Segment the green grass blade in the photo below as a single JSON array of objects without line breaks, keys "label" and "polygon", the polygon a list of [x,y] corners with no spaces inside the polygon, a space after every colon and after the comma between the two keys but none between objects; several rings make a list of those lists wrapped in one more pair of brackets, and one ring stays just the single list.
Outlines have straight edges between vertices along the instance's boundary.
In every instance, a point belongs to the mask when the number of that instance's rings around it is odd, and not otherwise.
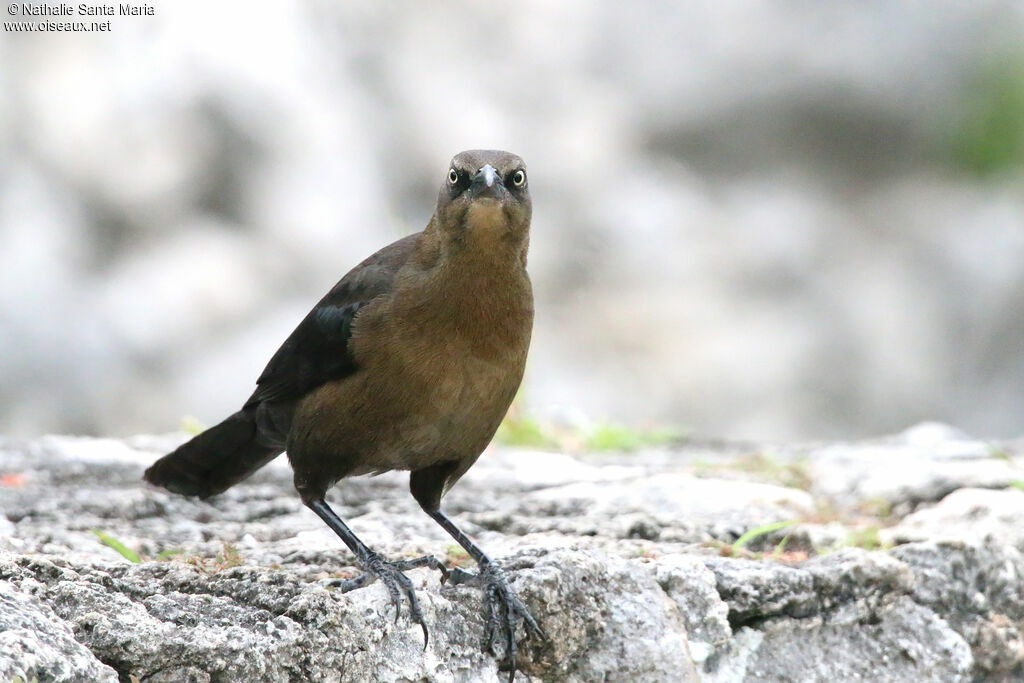
[{"label": "green grass blade", "polygon": [[782,555],[788,542],[790,538],[790,534],[786,534],[775,548],[773,552],[773,556],[778,557]]},{"label": "green grass blade", "polygon": [[140,563],[141,559],[139,555],[114,538],[97,529],[92,529],[92,532],[98,537],[101,542],[115,550],[126,559],[133,563]]},{"label": "green grass blade", "polygon": [[785,528],[798,524],[798,520],[787,520],[769,524],[754,528],[746,532],[737,539],[732,545],[732,552],[735,554],[755,539],[779,530]]}]

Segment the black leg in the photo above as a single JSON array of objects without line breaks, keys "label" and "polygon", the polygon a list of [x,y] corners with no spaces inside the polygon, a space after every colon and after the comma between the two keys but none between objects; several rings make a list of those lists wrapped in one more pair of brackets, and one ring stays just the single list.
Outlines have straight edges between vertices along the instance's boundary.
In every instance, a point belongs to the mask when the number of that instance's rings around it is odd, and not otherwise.
[{"label": "black leg", "polygon": [[463,532],[442,512],[438,509],[425,511],[462,546],[478,565],[480,571],[475,575],[458,568],[452,570],[449,579],[453,585],[462,584],[477,586],[484,590],[487,627],[485,638],[493,654],[497,654],[495,646],[499,630],[504,637],[506,658],[509,671],[509,683],[514,680],[516,669],[516,658],[518,651],[515,635],[516,628],[520,619],[524,622],[528,635],[546,639],[546,635],[510,586],[500,568]]},{"label": "black leg", "polygon": [[322,499],[306,503],[343,541],[353,553],[365,573],[357,578],[332,582],[346,592],[366,586],[379,579],[385,585],[395,609],[397,623],[401,609],[401,596],[403,592],[408,600],[411,618],[422,627],[426,647],[429,640],[428,631],[412,583],[402,572],[413,568],[428,567],[435,568],[442,572],[442,582],[448,579],[448,571],[435,557],[428,556],[402,561],[392,562],[385,560],[361,541],[336,514],[324,500]]}]

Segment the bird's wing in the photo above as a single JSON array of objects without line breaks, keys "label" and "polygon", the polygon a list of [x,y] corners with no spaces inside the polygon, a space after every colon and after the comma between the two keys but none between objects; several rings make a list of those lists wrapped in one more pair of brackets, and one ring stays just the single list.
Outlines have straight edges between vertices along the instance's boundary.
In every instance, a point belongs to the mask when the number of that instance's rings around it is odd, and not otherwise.
[{"label": "bird's wing", "polygon": [[412,254],[418,237],[418,233],[397,241],[375,253],[352,270],[312,309],[272,357],[257,381],[257,388],[245,405],[245,409],[255,408],[261,403],[281,403],[294,401],[326,382],[342,378],[354,372],[357,366],[348,345],[351,334],[351,326],[357,312],[373,299],[390,291],[396,273]]}]

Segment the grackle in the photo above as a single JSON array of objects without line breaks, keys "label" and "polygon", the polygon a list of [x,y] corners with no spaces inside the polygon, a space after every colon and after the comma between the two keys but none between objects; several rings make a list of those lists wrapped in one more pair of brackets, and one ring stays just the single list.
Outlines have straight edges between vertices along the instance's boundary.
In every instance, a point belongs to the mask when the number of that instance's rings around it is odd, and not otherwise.
[{"label": "grackle", "polygon": [[[419,566],[440,570],[443,580],[482,587],[488,627],[485,640],[493,653],[502,639],[511,682],[516,672],[516,627],[523,621],[528,635],[545,637],[498,567],[440,508],[441,496],[472,466],[495,433],[521,382],[532,330],[533,298],[526,266],[532,208],[525,165],[519,157],[504,151],[470,150],[454,156],[440,191],[435,212],[425,229],[385,247],[348,272],[309,313],[276,352],[257,381],[257,388],[240,410],[158,460],[145,473],[145,480],[179,494],[206,498],[221,493],[286,451],[300,499],[346,543],[365,574],[339,583],[344,592],[382,581],[399,616],[403,593],[412,619],[429,635],[411,582],[402,572]],[[434,557],[387,561],[359,539],[325,502],[326,491],[343,478],[392,470],[410,470],[410,492],[419,504],[478,563],[478,574],[447,569]]]}]

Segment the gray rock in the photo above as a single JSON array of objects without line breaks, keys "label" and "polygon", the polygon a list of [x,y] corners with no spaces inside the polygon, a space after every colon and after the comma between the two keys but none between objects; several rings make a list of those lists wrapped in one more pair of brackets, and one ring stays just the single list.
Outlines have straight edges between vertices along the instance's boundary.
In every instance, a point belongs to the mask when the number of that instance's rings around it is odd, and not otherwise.
[{"label": "gray rock", "polygon": [[[422,575],[416,576],[426,618],[432,626],[430,644],[424,652],[420,628],[404,618],[394,625],[389,600],[383,591],[369,590],[340,595],[288,571],[242,566],[211,573],[179,562],[69,566],[61,560],[0,556],[0,577],[11,594],[29,590],[54,609],[66,640],[91,657],[86,664],[99,667],[97,660],[109,663],[123,676],[131,674],[145,680],[372,680],[391,681],[429,679],[488,680],[495,676],[493,658],[482,650],[483,618],[473,591],[424,585]],[[584,681],[612,677],[651,680],[697,680],[687,648],[686,632],[676,605],[660,588],[650,569],[571,550],[532,558],[513,558],[517,587],[551,636],[551,645],[531,644],[520,660],[525,671],[563,679]],[[89,668],[73,660],[67,662],[71,677],[85,676]],[[27,667],[18,651],[6,655],[9,666]]]},{"label": "gray rock", "polygon": [[954,491],[933,506],[921,509],[905,517],[893,528],[885,530],[883,537],[896,543],[933,539],[969,541],[993,537],[1024,551],[1024,491],[1017,489],[998,490],[967,488],[961,488]]},{"label": "gray rock", "polygon": [[546,679],[580,681],[611,680],[696,681],[697,672],[688,650],[686,628],[677,606],[658,584],[651,567],[632,562],[610,561],[597,555],[573,552],[560,552],[549,555],[536,568],[543,571],[535,591],[549,610],[545,616],[544,627],[551,637],[550,649],[543,651],[540,661],[548,665],[534,670]]},{"label": "gray rock", "polygon": [[[914,541],[883,552],[833,545],[862,526],[864,499],[836,508],[854,489],[834,498],[819,492],[811,476],[809,492],[778,485],[779,467],[750,468],[742,445],[721,444],[620,456],[582,457],[495,448],[446,496],[446,508],[502,565],[550,639],[520,642],[520,677],[554,681],[628,680],[647,681],[844,680],[949,681],[1024,676],[1024,563],[1013,513],[1020,492],[964,490],[888,523],[915,529]],[[441,585],[432,570],[410,571],[432,636],[425,650],[420,629],[404,615],[397,620],[380,585],[341,595],[322,580],[357,572],[342,544],[296,499],[287,465],[279,461],[210,502],[191,501],[140,485],[143,466],[181,437],[140,437],[126,441],[48,437],[34,441],[0,440],[0,530],[0,677],[47,680],[250,681],[492,681],[498,679],[497,658],[483,646],[485,627],[478,590]],[[389,557],[430,553],[455,563],[464,559],[446,535],[411,501],[403,474],[344,481],[332,504],[366,542]],[[876,459],[878,442],[843,445],[843,459],[823,459],[821,467],[860,471]],[[933,443],[914,457],[921,463],[957,458],[965,438],[932,430]],[[769,533],[740,549],[730,545],[751,528],[791,517],[813,522]],[[983,539],[969,537],[973,508],[957,499],[987,501]],[[134,563],[99,539],[96,529],[141,556]],[[772,448],[780,459],[804,457],[808,446]],[[979,462],[1020,458],[1012,451],[972,456]],[[801,531],[803,526],[829,527],[829,534]],[[963,539],[947,542],[951,528]],[[822,525],[822,509],[834,517]],[[828,536],[828,548],[813,539]]]},{"label": "gray rock", "polygon": [[750,528],[761,524],[805,517],[813,512],[813,499],[805,491],[762,483],[704,479],[683,473],[660,473],[655,476],[639,477],[626,475],[613,481],[578,483],[544,489],[522,496],[509,514],[519,520],[520,525],[545,525],[544,521],[536,519],[540,510],[564,533],[586,534],[597,524],[602,535],[672,540],[701,540],[710,537],[737,537]]},{"label": "gray rock", "polygon": [[729,607],[729,619],[736,631],[735,638],[712,657],[706,665],[709,680],[827,680],[842,671],[842,680],[875,679],[882,670],[888,680],[969,680],[972,667],[972,652],[962,636],[931,611],[911,601],[907,595],[913,584],[913,574],[906,565],[885,554],[848,550],[791,567],[734,560],[716,560],[708,563],[718,579],[718,588]]},{"label": "gray rock", "polygon": [[56,615],[52,609],[32,594],[32,587],[22,590],[8,582],[0,581],[0,680],[7,681],[21,680],[60,681],[117,681],[117,673],[101,662],[89,648],[76,640],[69,624]]},{"label": "gray rock", "polygon": [[991,537],[982,543],[940,542],[917,543],[896,548],[891,553],[910,567],[915,577],[912,595],[916,602],[933,610],[945,620],[970,643],[974,655],[976,672],[986,677],[995,678],[1020,675],[1024,664],[1024,580],[1024,557],[1019,550]]},{"label": "gray rock", "polygon": [[838,505],[851,506],[860,501],[883,501],[890,505],[908,504],[912,506],[921,502],[936,501],[958,488],[967,487],[995,488],[1008,486],[1019,479],[1024,459],[1010,451],[1005,451],[990,442],[972,438],[948,426],[934,423],[924,423],[895,436],[866,443],[834,444],[813,448],[804,453],[810,477],[813,481],[813,494],[828,498]]},{"label": "gray rock", "polygon": [[691,656],[696,663],[702,664],[715,649],[729,641],[733,634],[728,619],[730,609],[719,594],[714,573],[708,568],[705,558],[685,555],[671,555],[659,559],[655,569],[659,583],[668,596],[676,602],[679,612],[685,623]]},{"label": "gray rock", "polygon": [[838,618],[784,619],[770,622],[756,631],[745,627],[738,632],[734,641],[712,664],[707,681],[805,681],[852,680],[931,681],[971,681],[972,663],[971,651],[964,639],[934,613],[904,596],[871,615],[871,620],[861,621],[845,615]]}]

